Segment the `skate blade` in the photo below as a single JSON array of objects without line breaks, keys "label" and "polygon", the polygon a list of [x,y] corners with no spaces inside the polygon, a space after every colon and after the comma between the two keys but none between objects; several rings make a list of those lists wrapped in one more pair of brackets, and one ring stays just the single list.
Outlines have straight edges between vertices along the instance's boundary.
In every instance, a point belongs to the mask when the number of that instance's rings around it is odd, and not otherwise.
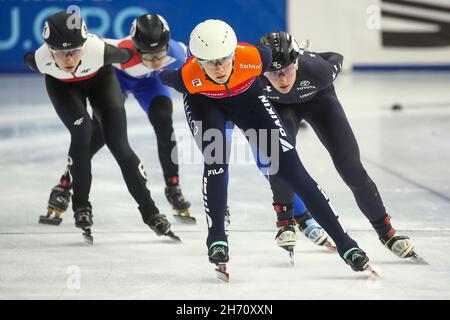
[{"label": "skate blade", "polygon": [[37,221],[41,224],[54,225],[60,225],[61,221],[62,223],[62,218],[52,217],[44,216],[40,216],[39,221]]},{"label": "skate blade", "polygon": [[291,245],[287,246],[281,246],[280,248],[284,249],[284,250],[288,251],[288,253],[290,261],[291,266],[293,266],[295,265],[294,256],[294,249],[295,245]]},{"label": "skate blade", "polygon": [[369,280],[373,281],[377,281],[377,280],[381,279],[381,277],[380,275],[372,266],[368,265],[365,269],[364,271],[369,275]]},{"label": "skate blade", "polygon": [[183,241],[171,231],[170,231],[165,235],[171,238],[173,240],[180,243]]},{"label": "skate blade", "polygon": [[91,233],[91,230],[89,229],[83,229],[84,233],[83,231],[83,237],[86,244],[93,245],[93,237]]},{"label": "skate blade", "polygon": [[227,271],[226,264],[216,264],[217,268],[215,269],[217,278],[220,280],[228,283],[229,281],[229,274]]},{"label": "skate blade", "polygon": [[86,244],[91,245],[93,245],[93,237],[91,236],[84,236],[84,240]]},{"label": "skate blade", "polygon": [[415,252],[413,251],[411,255],[407,258],[409,258],[414,261],[420,264],[429,265],[430,265],[429,263]]},{"label": "skate blade", "polygon": [[327,250],[328,250],[333,253],[336,253],[337,251],[337,249],[335,245],[328,241],[323,245]]},{"label": "skate blade", "polygon": [[185,216],[178,214],[174,214],[174,216],[175,220],[179,223],[188,224],[196,224],[196,219],[193,217],[189,216]]},{"label": "skate blade", "polygon": [[290,251],[289,249],[289,254],[290,262],[291,266],[295,266],[294,253],[293,247]]}]

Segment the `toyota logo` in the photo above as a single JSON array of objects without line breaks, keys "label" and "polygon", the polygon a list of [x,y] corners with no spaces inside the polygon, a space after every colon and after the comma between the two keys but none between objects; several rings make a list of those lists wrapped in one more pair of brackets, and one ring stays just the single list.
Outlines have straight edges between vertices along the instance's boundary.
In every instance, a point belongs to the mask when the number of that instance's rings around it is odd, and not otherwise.
[{"label": "toyota logo", "polygon": [[300,86],[309,86],[310,85],[310,81],[306,80],[300,82]]}]

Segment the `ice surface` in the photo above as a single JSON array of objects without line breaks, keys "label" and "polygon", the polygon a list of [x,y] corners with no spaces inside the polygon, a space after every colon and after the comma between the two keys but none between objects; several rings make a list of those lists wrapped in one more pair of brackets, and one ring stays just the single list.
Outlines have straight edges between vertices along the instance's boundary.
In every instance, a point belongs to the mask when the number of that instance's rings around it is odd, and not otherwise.
[{"label": "ice surface", "polygon": [[[365,167],[377,185],[396,229],[414,240],[416,251],[431,263],[428,267],[398,258],[381,246],[369,223],[358,209],[350,192],[334,169],[329,157],[310,127],[300,132],[298,145],[301,157],[311,174],[327,192],[340,216],[341,223],[368,254],[372,263],[382,275],[382,280],[375,283],[367,281],[364,274],[352,272],[338,256],[314,245],[301,234],[295,252],[296,266],[291,268],[287,254],[276,246],[274,220],[269,185],[253,165],[233,165],[230,169],[229,203],[232,215],[230,243],[230,283],[226,284],[216,279],[213,266],[208,262],[205,243],[206,227],[201,190],[202,165],[182,163],[180,169],[182,187],[199,225],[182,225],[175,223],[164,195],[164,184],[157,154],[154,132],[146,117],[132,97],[127,103],[130,143],[145,164],[150,180],[152,194],[161,211],[167,214],[173,223],[173,229],[183,240],[183,244],[175,244],[168,239],[158,238],[142,221],[135,204],[127,191],[118,167],[108,150],[103,150],[94,158],[91,200],[94,207],[94,247],[84,245],[80,231],[74,227],[72,213],[67,211],[60,226],[38,225],[38,216],[45,213],[49,191],[64,170],[69,140],[69,134],[58,118],[46,95],[43,78],[34,76],[1,76],[0,85],[0,299],[441,299],[450,298],[450,99],[450,78],[448,74],[344,75],[337,82],[337,90],[358,139]],[[174,122],[177,135],[183,137],[179,149],[186,150],[191,144],[180,98],[176,93]],[[389,109],[394,102],[404,106],[402,111],[394,112]]]}]

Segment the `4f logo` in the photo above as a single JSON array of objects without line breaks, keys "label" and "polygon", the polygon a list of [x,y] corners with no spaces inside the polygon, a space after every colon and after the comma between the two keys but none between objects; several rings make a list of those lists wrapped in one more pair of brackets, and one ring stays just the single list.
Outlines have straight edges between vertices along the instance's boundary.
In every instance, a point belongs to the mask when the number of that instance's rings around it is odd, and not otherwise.
[{"label": "4f logo", "polygon": [[84,119],[84,117],[83,117],[79,119],[78,119],[73,123],[75,126],[79,126],[83,123]]}]

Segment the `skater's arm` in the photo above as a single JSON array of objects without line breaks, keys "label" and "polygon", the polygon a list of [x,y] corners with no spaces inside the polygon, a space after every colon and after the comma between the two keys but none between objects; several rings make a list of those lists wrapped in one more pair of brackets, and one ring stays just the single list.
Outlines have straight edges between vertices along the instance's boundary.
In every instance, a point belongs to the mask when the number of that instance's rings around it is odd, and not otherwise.
[{"label": "skater's arm", "polygon": [[162,70],[159,75],[161,82],[165,85],[173,88],[179,92],[182,93],[189,93],[184,83],[182,78],[181,69],[178,69],[174,70]]},{"label": "skater's arm", "polygon": [[310,79],[318,89],[324,89],[331,85],[341,71],[343,59],[343,56],[337,53],[329,52],[323,53],[305,52],[299,56],[299,69],[302,74],[308,79]]},{"label": "skater's arm", "polygon": [[28,52],[24,57],[24,62],[27,67],[36,72],[39,72],[36,62],[35,57],[35,52]]},{"label": "skater's arm", "polygon": [[342,66],[343,61],[343,57],[341,54],[333,52],[322,52],[324,53],[319,53],[319,54],[323,59],[332,64],[337,64]]},{"label": "skater's arm", "polygon": [[118,64],[122,64],[126,63],[132,58],[133,54],[133,53],[130,49],[126,48],[119,48],[114,46],[107,43],[105,43],[104,58],[104,64],[107,65],[116,63]]},{"label": "skater's arm", "polygon": [[171,39],[169,42],[168,55],[169,56],[171,57],[170,62],[165,64],[161,69],[164,70],[173,70],[181,68],[184,64],[186,60],[187,54],[187,49],[185,45],[181,42],[177,42],[177,41]]}]

